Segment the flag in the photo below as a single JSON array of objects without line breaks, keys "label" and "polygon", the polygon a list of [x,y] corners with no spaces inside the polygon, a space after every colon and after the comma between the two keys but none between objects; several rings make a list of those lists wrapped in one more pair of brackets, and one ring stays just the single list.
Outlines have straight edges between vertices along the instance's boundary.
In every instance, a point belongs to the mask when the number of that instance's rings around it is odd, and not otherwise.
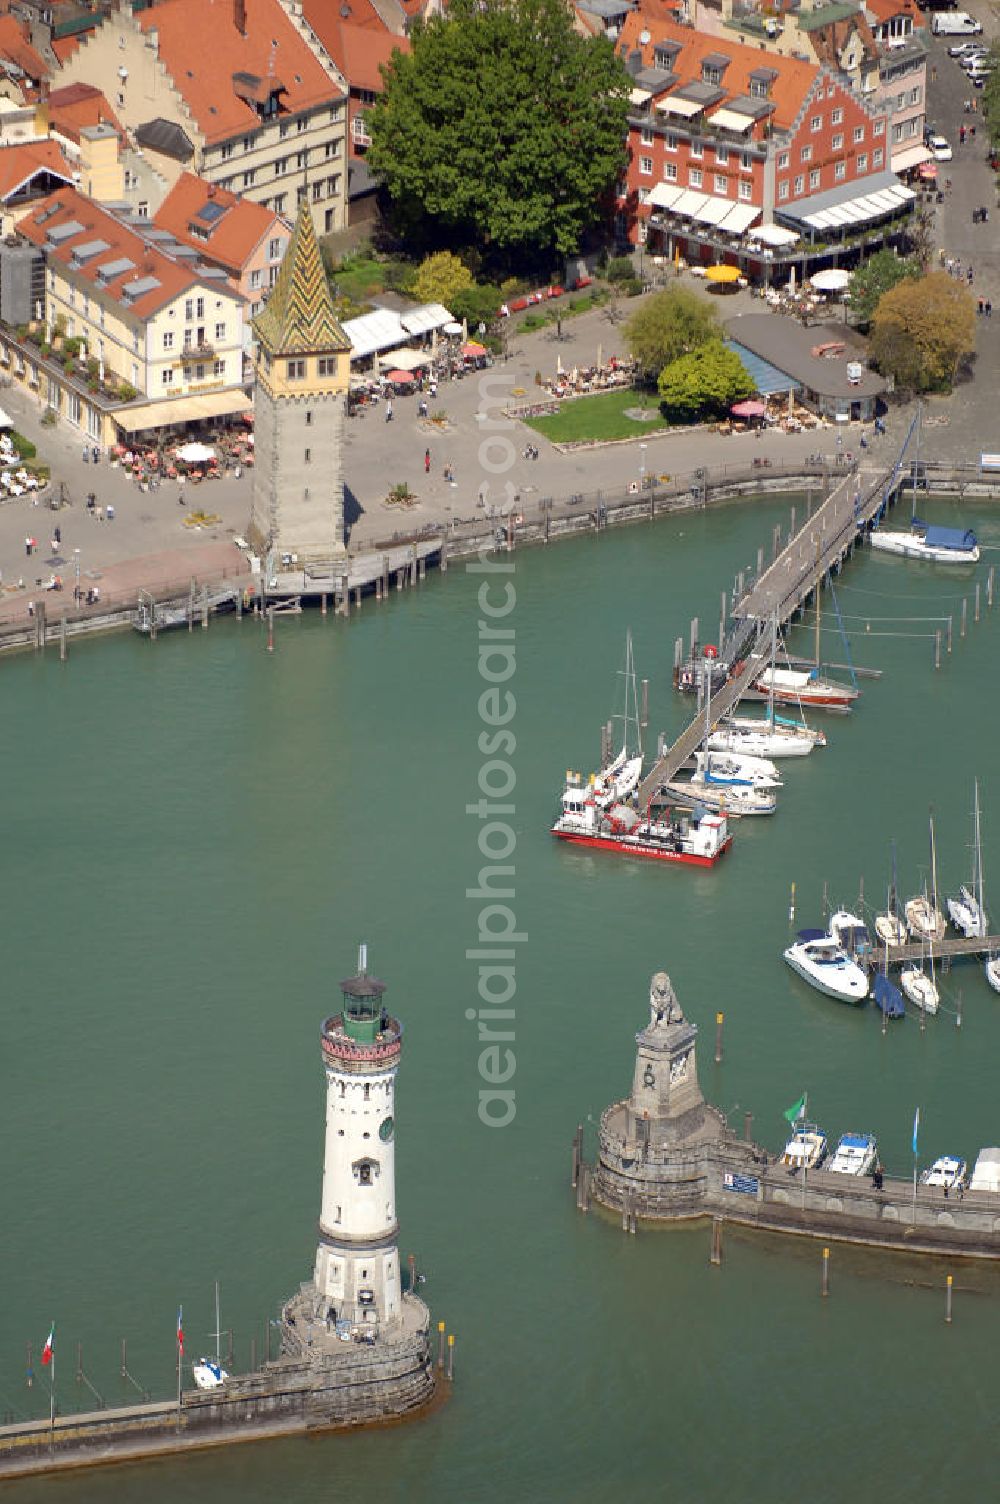
[{"label": "flag", "polygon": [[52,1323],[49,1334],[46,1340],[41,1356],[41,1361],[43,1365],[48,1365],[53,1361],[54,1355],[54,1323]]},{"label": "flag", "polygon": [[918,1152],[918,1134],[920,1119],[920,1110],[918,1106],[915,1112],[913,1127],[912,1146],[913,1155],[916,1156]]},{"label": "flag", "polygon": [[798,1101],[786,1110],[782,1116],[791,1124],[793,1124],[805,1117],[807,1094],[803,1094]]},{"label": "flag", "polygon": [[179,1354],[183,1357],[184,1347],[183,1320],[182,1317],[182,1307],[179,1307],[177,1321],[177,1345]]}]

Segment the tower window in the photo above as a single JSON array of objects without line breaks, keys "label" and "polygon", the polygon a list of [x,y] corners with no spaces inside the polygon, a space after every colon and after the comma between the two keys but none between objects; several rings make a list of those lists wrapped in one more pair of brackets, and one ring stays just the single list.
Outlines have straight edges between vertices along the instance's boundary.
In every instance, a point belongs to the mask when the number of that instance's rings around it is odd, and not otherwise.
[{"label": "tower window", "polygon": [[341,1222],[342,1210],[341,1206],[338,1204],[336,1214],[336,1222],[339,1223]]},{"label": "tower window", "polygon": [[306,375],[306,363],[304,359],[291,359],[286,362],[287,379],[292,380],[304,380]]},{"label": "tower window", "polygon": [[371,1185],[371,1165],[364,1163],[359,1166],[359,1183],[363,1185]]},{"label": "tower window", "polygon": [[370,1084],[366,1083],[364,1086],[364,1100],[367,1101],[370,1099]]},{"label": "tower window", "polygon": [[311,462],[311,451],[308,447],[304,452],[304,462],[307,464]]},{"label": "tower window", "polygon": [[306,426],[312,426],[312,413],[310,409],[305,412],[305,422]]}]

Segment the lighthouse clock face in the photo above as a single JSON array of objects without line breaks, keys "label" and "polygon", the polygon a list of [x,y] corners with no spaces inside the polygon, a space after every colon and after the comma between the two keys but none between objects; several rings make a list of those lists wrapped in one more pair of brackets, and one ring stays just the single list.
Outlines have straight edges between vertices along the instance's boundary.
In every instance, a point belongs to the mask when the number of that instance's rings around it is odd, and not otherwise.
[{"label": "lighthouse clock face", "polygon": [[394,1131],[394,1122],[392,1116],[387,1116],[381,1123],[379,1129],[379,1137],[384,1142],[388,1142],[392,1139]]}]

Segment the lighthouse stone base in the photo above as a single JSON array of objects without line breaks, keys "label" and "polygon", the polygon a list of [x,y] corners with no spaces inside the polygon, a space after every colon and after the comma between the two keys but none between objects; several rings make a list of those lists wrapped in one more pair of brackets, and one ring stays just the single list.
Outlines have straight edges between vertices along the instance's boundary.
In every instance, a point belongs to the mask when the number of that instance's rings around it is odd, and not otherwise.
[{"label": "lighthouse stone base", "polygon": [[430,1317],[426,1304],[413,1294],[403,1296],[399,1319],[380,1327],[368,1340],[344,1339],[325,1315],[329,1303],[312,1282],[305,1282],[281,1311],[282,1359],[308,1371],[308,1393],[305,1406],[310,1423],[319,1426],[361,1424],[402,1416],[428,1403],[434,1395],[435,1381],[429,1333]]}]

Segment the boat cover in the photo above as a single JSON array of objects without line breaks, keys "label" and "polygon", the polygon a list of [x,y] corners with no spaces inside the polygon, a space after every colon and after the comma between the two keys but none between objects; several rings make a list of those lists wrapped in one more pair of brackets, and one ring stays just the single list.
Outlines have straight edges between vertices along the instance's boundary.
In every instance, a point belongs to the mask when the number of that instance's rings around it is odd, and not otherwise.
[{"label": "boat cover", "polygon": [[905,1008],[902,996],[899,990],[885,975],[880,972],[875,975],[873,990],[873,995],[875,1003],[888,1018],[900,1018],[905,1016]]},{"label": "boat cover", "polygon": [[965,552],[973,550],[977,545],[977,537],[972,529],[965,530],[928,525],[915,518],[913,522],[914,529],[922,531],[924,539],[928,546],[955,550]]},{"label": "boat cover", "polygon": [[797,940],[804,942],[829,938],[827,931],[820,929],[804,929],[797,932]]}]

